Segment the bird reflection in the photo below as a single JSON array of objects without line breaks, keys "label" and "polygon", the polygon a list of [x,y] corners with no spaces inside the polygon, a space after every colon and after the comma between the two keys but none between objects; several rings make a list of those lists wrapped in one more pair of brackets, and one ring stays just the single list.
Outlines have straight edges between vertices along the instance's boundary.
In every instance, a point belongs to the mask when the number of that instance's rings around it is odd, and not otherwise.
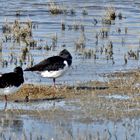
[{"label": "bird reflection", "polygon": [[11,131],[12,130],[13,131],[22,132],[23,126],[23,121],[18,119],[13,119],[16,118],[11,116],[11,115],[7,117],[6,115],[5,115],[1,117],[0,122],[0,128],[1,130],[5,130],[9,129]]},{"label": "bird reflection", "polygon": [[4,108],[4,112],[6,110],[7,106],[7,102],[5,102]]}]

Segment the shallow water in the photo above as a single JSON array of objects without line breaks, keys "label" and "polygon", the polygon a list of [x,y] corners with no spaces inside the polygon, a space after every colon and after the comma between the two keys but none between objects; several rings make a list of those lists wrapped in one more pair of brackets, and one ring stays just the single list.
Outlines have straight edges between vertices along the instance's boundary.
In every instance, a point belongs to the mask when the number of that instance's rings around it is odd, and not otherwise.
[{"label": "shallow water", "polygon": [[[139,8],[140,4],[136,2],[128,1],[115,1],[113,2],[105,0],[95,1],[88,0],[87,2],[81,0],[79,1],[59,1],[60,4],[66,6],[69,12],[73,8],[76,13],[72,16],[69,14],[52,15],[49,13],[47,5],[49,1],[34,0],[36,1],[13,1],[2,1],[0,6],[1,10],[0,25],[1,29],[4,24],[6,18],[8,22],[14,22],[15,19],[22,21],[32,20],[34,24],[38,25],[38,29],[33,29],[33,39],[38,40],[38,46],[44,46],[48,43],[49,47],[52,43],[52,37],[57,35],[57,47],[50,51],[47,51],[43,49],[39,50],[30,50],[30,52],[33,57],[35,64],[48,57],[53,55],[57,55],[63,48],[64,43],[66,47],[72,54],[73,58],[73,62],[72,67],[68,73],[64,76],[58,79],[57,82],[60,83],[74,84],[78,82],[93,80],[105,80],[99,76],[99,74],[125,70],[129,69],[138,68],[140,63],[139,59],[137,60],[129,59],[127,65],[124,65],[124,54],[131,50],[135,51],[140,49],[139,39],[140,19]],[[84,25],[85,29],[84,33],[86,49],[99,50],[102,46],[106,47],[109,41],[113,41],[113,55],[114,63],[110,60],[106,61],[106,56],[103,52],[102,56],[99,51],[96,54],[98,59],[95,61],[93,58],[89,59],[85,59],[83,55],[79,55],[80,52],[75,52],[75,44],[82,34],[80,30],[69,30],[69,25],[74,25],[74,23],[80,24]],[[123,17],[122,20],[116,19],[112,25],[102,25],[102,19],[105,14],[105,8],[111,5],[116,9],[117,16],[121,12]],[[18,49],[26,46],[23,44],[20,45],[11,43],[3,43],[2,59],[9,60],[10,53],[15,54],[18,58],[21,54],[21,50]],[[42,84],[51,84],[52,80],[48,79],[44,79],[33,74],[29,72],[25,73],[26,82],[33,82],[37,83],[41,80]],[[102,28],[106,28],[109,30],[109,34],[108,38],[101,39],[100,37],[98,40],[98,44],[96,44],[96,33],[100,32]],[[11,71],[15,66],[13,63],[6,68],[1,68],[0,72]],[[62,20],[66,25],[65,31],[61,31],[61,24]],[[88,15],[82,15],[83,8],[87,10]],[[17,17],[15,15],[19,9],[21,16]],[[27,67],[29,62],[27,61],[23,68]],[[125,30],[126,26],[128,29],[127,34],[125,34]],[[98,22],[95,26],[94,23],[95,18]],[[117,31],[119,27],[121,31],[119,34]],[[13,50],[8,48],[13,46],[15,46]],[[1,33],[2,38],[4,38],[2,35]]]},{"label": "shallow water", "polygon": [[41,139],[45,140],[50,139],[54,139],[58,140],[67,139],[73,140],[74,139],[83,139],[81,140],[88,139],[88,140],[95,139],[101,139],[99,140],[107,139],[111,140],[118,139],[140,139],[139,132],[140,134],[140,125],[139,127],[140,120],[138,119],[130,119],[128,118],[116,121],[116,122],[108,120],[96,120],[84,122],[84,121],[79,122],[72,119],[68,120],[62,117],[61,118],[58,116],[59,119],[55,119],[45,120],[38,116],[19,115],[9,114],[11,113],[7,113],[2,115],[1,114],[0,127],[1,131],[0,134],[1,134],[0,138],[4,137],[8,139],[10,137],[15,140],[20,138],[33,139]]},{"label": "shallow water", "polygon": [[107,99],[114,99],[123,100],[127,100],[131,98],[130,96],[126,95],[112,94],[114,95],[106,95],[100,96],[99,94],[99,97],[103,97]]},{"label": "shallow water", "polygon": [[[98,139],[102,140],[107,139],[111,140],[118,139],[140,139],[139,132],[140,134],[140,119],[136,117],[126,118],[122,117],[123,118],[118,119],[114,117],[114,119],[106,119],[109,118],[105,115],[99,115],[97,110],[104,106],[106,108],[110,108],[115,107],[111,102],[122,100],[129,100],[130,96],[123,96],[115,94],[111,96],[104,95],[99,97],[102,98],[110,99],[109,106],[105,104],[101,104],[93,100],[92,102],[86,98],[82,101],[81,99],[77,99],[69,100],[62,99],[51,101],[42,101],[25,103],[25,102],[21,103],[11,102],[9,101],[7,105],[6,112],[0,112],[0,138],[3,139],[5,138],[8,139],[10,138],[14,140],[18,140],[19,138],[34,139],[45,140],[52,139],[56,140],[69,139],[71,140],[76,139],[80,140],[80,139],[84,140],[85,139],[89,140],[94,139]],[[139,111],[139,108],[131,108],[127,110],[122,110],[127,112],[136,110]],[[4,102],[0,101],[0,110],[3,110],[4,106]],[[16,113],[14,112],[16,109]]]},{"label": "shallow water", "polygon": [[[7,106],[7,110],[11,108],[11,111],[0,113],[0,138],[5,137],[8,139],[10,137],[15,140],[17,139],[26,137],[28,139],[32,138],[33,139],[37,139],[37,137],[44,140],[50,139],[54,139],[58,140],[65,139],[92,139],[100,138],[102,140],[106,138],[113,140],[116,138],[119,139],[125,139],[126,137],[129,139],[139,139],[139,133],[140,129],[139,122],[140,122],[139,118],[134,118],[132,119],[128,118],[117,120],[108,120],[103,117],[101,118],[96,117],[90,115],[88,116],[85,114],[81,114],[82,110],[80,104],[83,104],[78,100],[57,100],[53,101],[44,102],[46,101],[26,103],[19,103],[9,102]],[[12,112],[12,109],[17,110],[17,113]],[[26,113],[22,113],[21,109],[26,111]],[[3,102],[0,102],[0,106],[3,106]],[[28,111],[33,111],[33,113],[28,113]],[[45,114],[41,113],[42,110]],[[87,101],[85,104],[89,104]],[[52,113],[50,116],[50,112]]]},{"label": "shallow water", "polygon": [[[99,74],[138,68],[140,64],[140,60],[129,59],[127,65],[124,65],[124,56],[131,48],[134,52],[140,49],[140,2],[135,0],[134,1],[130,0],[117,0],[113,1],[107,0],[87,0],[85,4],[85,0],[57,1],[60,3],[66,5],[70,9],[75,8],[76,14],[72,16],[70,14],[52,15],[49,12],[47,6],[49,0],[19,0],[21,1],[13,0],[9,1],[1,0],[0,5],[0,32],[2,32],[2,24],[3,26],[6,18],[8,22],[13,22],[17,18],[21,21],[26,21],[29,19],[33,21],[33,23],[38,25],[39,28],[33,29],[33,38],[38,41],[38,45],[45,46],[46,44],[51,45],[53,36],[57,34],[58,41],[57,42],[57,47],[53,50],[47,51],[43,49],[40,50],[36,49],[30,51],[34,60],[34,64],[50,56],[59,54],[57,53],[65,47],[61,47],[65,44],[66,48],[72,53],[73,59],[72,68],[64,76],[57,79],[57,84],[75,84],[79,82],[84,82],[92,80],[106,80],[106,78],[101,77]],[[0,115],[1,118],[0,123],[0,137],[2,140],[4,136],[8,139],[10,136],[14,139],[18,139],[19,136],[27,137],[27,139],[32,136],[33,138],[42,136],[42,139],[76,139],[89,139],[87,140],[98,138],[102,139],[106,137],[112,140],[116,139],[140,139],[139,133],[140,133],[139,119],[124,119],[117,122],[108,120],[100,120],[92,118],[93,122],[86,123],[82,121],[78,121],[75,117],[67,120],[67,116],[64,120],[63,116],[56,115],[54,119],[50,120],[41,118],[41,116],[31,116],[27,114],[23,115],[5,113]],[[9,109],[37,110],[46,109],[62,109],[66,111],[75,111],[80,109],[79,106],[72,105],[69,101],[48,101],[46,102],[25,104],[23,103],[9,103],[7,107]],[[115,7],[117,14],[122,13],[124,18],[120,21],[117,16],[114,24],[105,26],[109,31],[109,37],[102,39],[100,37],[97,44],[95,36],[103,27],[101,20],[105,13],[105,8],[111,5]],[[76,23],[84,25],[85,29],[84,33],[86,38],[86,49],[90,49],[97,50],[97,54],[98,59],[94,61],[93,57],[89,59],[85,58],[83,54],[75,51],[75,42],[81,37],[81,30],[70,30],[68,26]],[[24,43],[20,45],[8,42],[2,42],[3,49],[0,55],[0,63],[4,60],[9,60],[10,53],[14,53],[14,56],[20,57],[21,53],[21,48],[25,47]],[[34,73],[26,72],[25,77],[26,83],[36,83],[51,84],[52,80],[50,79],[42,78]],[[110,60],[106,60],[106,56],[103,52],[102,56],[98,51],[101,47],[105,46],[106,47],[109,41],[113,41],[113,53],[114,63]],[[9,64],[7,68],[3,68],[1,63],[0,68],[0,73],[11,71],[16,66],[13,64]],[[65,31],[61,31],[61,20],[67,25]],[[21,10],[21,15],[19,18],[15,16],[17,10]],[[87,9],[88,15],[82,15],[82,10]],[[5,102],[0,102],[0,110],[2,110]],[[94,18],[99,22],[94,26]],[[28,65],[28,61],[23,65],[23,69]],[[108,98],[124,98],[122,97],[114,96]],[[118,28],[120,28],[122,32],[118,33]],[[0,34],[2,41],[4,38],[2,34]],[[127,26],[128,32],[124,33]],[[128,97],[123,97],[127,100]]]},{"label": "shallow water", "polygon": [[[52,100],[48,101],[40,101],[34,102],[34,101],[29,103],[21,102],[22,103],[18,102],[19,103],[13,102],[8,102],[6,109],[9,110],[9,109],[24,110],[40,110],[38,111],[42,110],[45,111],[43,110],[56,109],[63,109],[67,111],[71,111],[75,110],[73,111],[80,109],[80,108],[74,105],[78,102],[80,101],[75,100],[71,101],[67,100],[57,99],[53,101]],[[3,110],[4,102],[1,101],[0,104],[0,110]],[[72,103],[75,103],[73,106]]]}]

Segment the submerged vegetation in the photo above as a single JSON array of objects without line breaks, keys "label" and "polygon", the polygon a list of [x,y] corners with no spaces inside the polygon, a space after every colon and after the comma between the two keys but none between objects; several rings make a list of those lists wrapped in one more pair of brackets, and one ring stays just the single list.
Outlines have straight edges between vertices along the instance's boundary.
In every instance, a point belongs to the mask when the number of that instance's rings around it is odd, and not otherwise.
[{"label": "submerged vegetation", "polygon": [[[132,70],[134,71],[123,72],[119,72],[101,75],[108,80],[105,82],[93,81],[86,83],[81,83],[78,85],[72,86],[62,85],[58,85],[56,90],[51,86],[39,85],[35,85],[31,84],[25,85],[16,93],[8,96],[8,99],[13,101],[16,102],[26,102],[27,95],[29,99],[28,102],[46,101],[53,100],[75,100],[79,99],[80,100],[79,104],[81,107],[81,111],[86,109],[87,108],[87,114],[92,113],[91,116],[93,115],[95,118],[100,116],[101,118],[104,117],[112,119],[119,119],[129,115],[134,116],[139,115],[139,112],[135,111],[135,108],[139,108],[140,103],[139,105],[140,100],[139,96],[140,90],[139,86],[140,80],[140,71],[138,70]],[[86,102],[90,101],[91,99],[90,105],[86,105]],[[56,96],[54,98],[53,96],[54,92]],[[1,100],[4,96],[0,96]],[[98,112],[96,115],[95,110]],[[91,112],[88,112],[89,108]],[[98,111],[100,110],[105,110],[103,111]]]},{"label": "submerged vegetation", "polygon": [[61,14],[63,14],[67,12],[66,7],[65,8],[63,4],[63,6],[58,3],[54,2],[56,1],[51,0],[48,5],[49,12],[54,15]]},{"label": "submerged vegetation", "polygon": [[[58,117],[60,122],[57,125],[57,127],[61,127],[65,129],[65,131],[73,130],[71,127],[68,129],[61,125],[60,121],[67,125],[66,121],[74,121],[74,123],[78,123],[77,122],[94,127],[98,123],[103,124],[105,120],[105,125],[107,125],[109,120],[114,121],[114,125],[110,126],[114,127],[118,124],[120,120],[124,120],[120,123],[123,125],[127,125],[128,124],[125,118],[134,118],[140,115],[140,112],[137,110],[140,106],[139,102],[140,102],[139,94],[140,92],[139,84],[140,82],[140,70],[133,70],[135,71],[123,72],[119,72],[107,74],[103,76],[109,80],[105,82],[96,81],[80,84],[76,86],[63,86],[61,85],[55,89],[49,86],[35,85],[24,85],[19,92],[15,94],[8,97],[10,101],[11,100],[17,103],[23,103],[27,106],[31,106],[33,102],[39,103],[37,105],[43,102],[56,101],[56,106],[55,103],[49,109],[45,110],[45,103],[43,109],[39,109],[35,107],[28,110],[23,109],[18,106],[13,109],[7,109],[6,113],[10,115],[15,114],[23,115],[25,114],[31,116],[35,116],[35,119],[40,118],[43,120],[49,120],[49,125],[52,122],[58,121],[57,119]],[[77,130],[75,130],[77,135],[72,135],[74,134],[69,135],[70,139],[77,138],[75,139],[85,138],[85,136],[88,140],[90,136],[92,139],[100,137],[101,139],[106,137],[106,135],[113,137],[119,138],[121,136],[116,133],[118,129],[114,132],[106,126],[103,130],[108,133],[102,134],[102,130],[98,131],[98,135],[94,134],[92,129],[88,130],[91,133],[87,133],[83,136],[80,128]],[[40,140],[48,136],[38,133],[31,132],[29,136],[28,131],[22,131],[22,139],[32,139],[36,138]],[[58,133],[65,138],[67,138],[66,134],[61,133],[61,130],[58,129],[57,132]],[[57,106],[61,101],[65,101],[65,106],[63,107]],[[6,118],[2,120],[4,121],[0,121],[0,124],[9,123],[13,120],[6,122]],[[26,103],[25,97],[29,95],[29,101],[30,102]],[[125,137],[130,137],[132,133],[125,133]],[[15,140],[19,138],[15,135],[14,139],[12,134],[12,132],[10,137]],[[6,136],[5,132],[0,132],[2,137]],[[132,124],[134,126],[130,128],[135,130],[136,124]],[[52,97],[54,91],[56,94],[56,98]],[[57,137],[58,140],[59,138],[55,135],[51,137],[53,138]],[[133,123],[129,120],[130,124]],[[120,126],[117,127],[120,128]]]},{"label": "submerged vegetation", "polygon": [[[114,66],[117,60],[116,55],[116,47],[114,41],[112,40],[112,36],[113,24],[115,24],[116,20],[123,20],[123,13],[119,12],[113,6],[109,6],[104,9],[105,14],[101,20],[95,18],[87,25],[80,21],[75,18],[73,22],[68,22],[60,18],[60,22],[59,31],[63,34],[71,33],[75,35],[73,42],[73,49],[77,55],[82,56],[82,59],[93,59],[94,64],[99,60],[106,60],[108,65],[109,60]],[[47,35],[42,39],[41,37],[36,37],[35,32],[39,30],[39,26],[38,23],[33,21],[29,18],[22,22],[19,17],[23,16],[22,15],[22,11],[17,10],[15,15],[16,19],[12,22],[7,19],[3,22],[2,29],[2,37],[0,45],[0,52],[3,53],[3,49],[11,50],[8,55],[8,59],[1,59],[1,66],[6,67],[9,65],[19,65],[24,67],[33,65],[35,62],[35,55],[33,54],[33,50],[39,51],[42,50],[49,55],[49,52],[59,49],[61,47],[67,47],[64,40],[60,43],[60,39],[62,41],[62,39],[58,33],[54,32],[50,34],[46,32]],[[51,14],[55,14],[56,16],[59,14],[67,14],[63,16],[72,16],[76,17],[76,8],[64,8],[67,7],[60,3],[60,4],[54,1],[50,1],[47,5],[48,5],[48,9]],[[122,57],[121,55],[122,60],[122,64],[126,65],[132,60],[139,61],[139,54],[140,52],[139,47],[133,50],[133,46],[132,48],[126,50]],[[123,29],[124,34],[127,35],[129,31],[128,27],[123,27],[124,28],[119,27],[113,31],[120,37]],[[82,7],[80,12],[84,19],[89,15],[88,9]],[[89,31],[87,29],[90,25],[93,29],[93,31],[95,36],[91,38],[87,35]],[[126,46],[125,43],[125,35],[121,39],[122,47]],[[89,46],[88,42],[91,41],[94,45]],[[7,48],[3,45],[10,44],[10,47]],[[14,51],[19,49],[19,53],[17,55]],[[95,30],[97,26],[99,26],[97,30]]]},{"label": "submerged vegetation", "polygon": [[[113,46],[114,42],[111,38],[111,31],[113,27],[111,25],[115,24],[116,20],[123,20],[124,17],[122,13],[117,11],[114,6],[107,6],[104,11],[105,15],[103,15],[101,22],[99,24],[99,20],[95,18],[88,24],[94,29],[101,24],[101,25],[96,32],[96,33],[92,41],[94,41],[95,47],[89,46],[88,44],[88,40],[89,40],[87,35],[88,31],[85,29],[89,25],[86,25],[82,22],[76,19],[72,22],[66,22],[65,20],[61,19],[61,25],[60,30],[67,33],[69,32],[73,32],[73,34],[77,32],[80,36],[73,40],[75,48],[76,53],[82,55],[84,59],[89,59],[93,58],[95,63],[96,59],[100,60],[104,59],[113,61],[112,62],[112,64],[115,64],[115,59]],[[0,48],[1,53],[3,48],[3,43],[11,43],[13,47],[12,46],[12,50],[17,49],[16,45],[17,46],[20,47],[21,52],[22,53],[17,56],[12,52],[11,51],[9,57],[12,57],[8,60],[2,60],[3,62],[1,63],[3,66],[4,61],[6,61],[8,66],[10,59],[10,64],[20,65],[24,63],[25,65],[29,65],[34,63],[33,60],[33,56],[31,52],[33,50],[39,50],[52,51],[59,47],[58,44],[60,44],[61,37],[55,32],[54,32],[49,35],[49,32],[45,41],[40,38],[36,39],[34,32],[35,32],[39,29],[38,25],[39,24],[34,22],[30,19],[29,18],[25,21],[19,21],[21,20],[17,18],[21,16],[22,16],[21,11],[16,11],[16,15],[17,19],[16,19],[12,22],[8,22],[8,19],[6,19],[3,26],[2,27],[2,32],[3,34],[1,43]],[[62,4],[60,4],[54,1],[50,1],[48,4],[48,9],[51,14],[67,14],[63,16],[76,16],[76,8],[67,8]],[[140,50],[138,49],[133,50],[133,48],[132,48],[127,51],[127,52],[123,54],[122,60],[123,64],[127,65],[129,61],[130,60],[134,59],[135,60],[139,60],[139,54]],[[128,27],[124,27],[122,30],[119,26],[117,30],[116,29],[116,34],[120,35],[123,29],[126,35],[128,32]],[[81,14],[85,17],[88,16],[88,11],[85,7],[81,10]],[[122,46],[125,46],[125,37],[122,37],[121,42],[122,42]],[[66,47],[65,41],[61,46]],[[51,41],[48,41],[48,37],[49,39]]]},{"label": "submerged vegetation", "polygon": [[[138,14],[135,15],[136,19],[136,23],[132,22],[131,16],[132,8],[128,15],[125,9],[121,10],[116,5],[93,5],[96,3],[84,4],[82,2],[77,5],[73,4],[67,5],[67,1],[62,3],[50,0],[49,2],[43,2],[43,4],[35,3],[31,7],[33,8],[26,10],[21,8],[8,13],[5,21],[1,22],[0,51],[0,64],[1,70],[11,70],[11,68],[19,65],[23,67],[32,66],[42,59],[55,55],[60,50],[65,48],[69,49],[73,56],[74,62],[72,67],[66,78],[66,82],[62,83],[60,78],[56,89],[49,85],[45,80],[33,74],[25,75],[25,82],[27,79],[27,83],[16,93],[8,97],[9,101],[12,105],[5,111],[6,115],[0,120],[0,126],[9,126],[11,130],[10,120],[14,114],[29,116],[43,120],[43,124],[53,121],[52,126],[56,120],[57,121],[57,125],[55,129],[58,133],[54,138],[53,136],[49,139],[60,139],[62,135],[63,139],[89,139],[87,140],[96,139],[101,140],[118,139],[120,138],[116,129],[117,121],[126,118],[132,118],[139,117],[140,100],[139,96],[140,90],[140,73],[139,69],[140,41],[138,27],[139,19]],[[99,120],[101,125],[104,122],[109,120],[113,122],[114,132],[110,131],[109,128],[104,129],[103,133],[95,129],[96,133],[80,132],[79,127],[74,135],[75,132],[72,127],[75,122],[79,124],[93,127]],[[22,139],[36,139],[41,140],[46,138],[40,134],[35,134],[21,128]],[[3,128],[0,132],[0,139],[4,139],[15,140],[19,137],[15,135],[9,130],[8,137]],[[135,137],[134,133],[127,132],[124,137],[128,139],[131,137]],[[54,104],[49,108],[44,105],[46,102]],[[63,104],[63,107],[55,105],[59,102]],[[39,108],[39,104],[43,102],[43,108]],[[125,121],[120,125],[123,126],[128,125]],[[0,100],[2,101],[4,97],[0,95]],[[135,131],[135,124],[131,128]],[[1,109],[0,116],[4,113]],[[56,98],[52,97],[55,92]],[[8,119],[6,118],[9,114],[11,115]],[[63,132],[68,129],[67,134]],[[26,105],[26,109],[21,107]],[[40,84],[35,85],[34,82]],[[14,108],[14,104],[18,105]],[[49,123],[49,129],[51,128]],[[17,121],[15,124],[18,125]]]},{"label": "submerged vegetation", "polygon": [[110,6],[111,7],[107,7],[105,16],[104,17],[102,20],[103,24],[112,24],[112,20],[113,22],[116,18],[116,11],[114,7]]}]

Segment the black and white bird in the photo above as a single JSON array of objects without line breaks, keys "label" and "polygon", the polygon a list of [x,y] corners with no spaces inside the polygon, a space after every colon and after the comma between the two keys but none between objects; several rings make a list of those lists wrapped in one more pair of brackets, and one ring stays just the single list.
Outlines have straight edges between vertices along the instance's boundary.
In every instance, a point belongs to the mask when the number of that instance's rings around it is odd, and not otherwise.
[{"label": "black and white bird", "polygon": [[15,70],[14,71],[9,73],[5,73],[0,75],[0,95],[4,95],[5,96],[5,100],[7,103],[7,95],[15,93],[21,86],[24,82],[23,71],[21,67],[17,67],[13,69]]},{"label": "black and white bird", "polygon": [[41,76],[44,77],[51,78],[53,79],[54,87],[55,85],[55,79],[65,74],[66,71],[68,70],[72,63],[72,57],[70,53],[65,49],[61,51],[58,56],[53,56],[46,59],[37,64],[32,67],[28,68],[27,68],[23,71],[35,71],[40,72]]}]

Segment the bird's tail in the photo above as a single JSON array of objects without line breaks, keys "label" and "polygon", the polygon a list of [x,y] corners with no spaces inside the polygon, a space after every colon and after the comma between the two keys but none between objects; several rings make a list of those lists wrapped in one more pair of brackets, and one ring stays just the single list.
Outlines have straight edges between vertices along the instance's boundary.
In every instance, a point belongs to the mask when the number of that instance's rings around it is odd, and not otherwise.
[{"label": "bird's tail", "polygon": [[42,69],[37,66],[39,65],[34,65],[36,66],[26,68],[26,69],[23,70],[25,71],[40,71]]}]

